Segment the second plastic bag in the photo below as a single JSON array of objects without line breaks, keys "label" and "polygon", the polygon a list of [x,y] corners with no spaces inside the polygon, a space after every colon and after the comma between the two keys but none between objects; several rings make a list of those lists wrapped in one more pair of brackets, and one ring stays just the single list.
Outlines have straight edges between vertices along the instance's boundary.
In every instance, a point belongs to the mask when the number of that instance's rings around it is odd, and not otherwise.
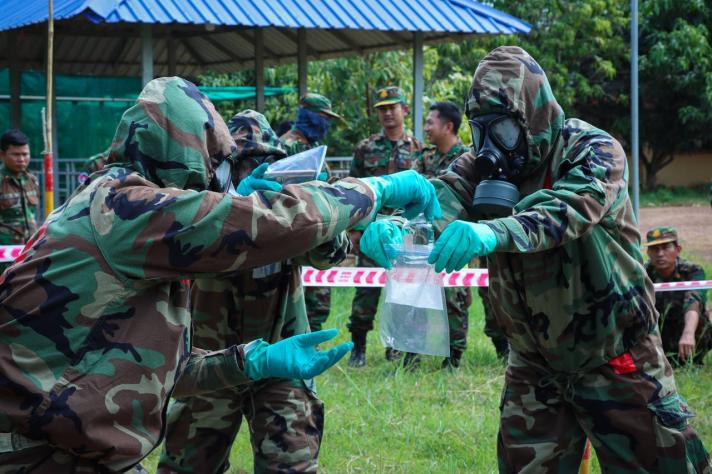
[{"label": "second plastic bag", "polygon": [[383,345],[400,351],[446,357],[450,355],[449,327],[442,278],[427,261],[433,244],[417,244],[418,233],[406,235],[404,245],[395,253],[394,267],[386,273],[386,284],[379,307],[379,335]]}]

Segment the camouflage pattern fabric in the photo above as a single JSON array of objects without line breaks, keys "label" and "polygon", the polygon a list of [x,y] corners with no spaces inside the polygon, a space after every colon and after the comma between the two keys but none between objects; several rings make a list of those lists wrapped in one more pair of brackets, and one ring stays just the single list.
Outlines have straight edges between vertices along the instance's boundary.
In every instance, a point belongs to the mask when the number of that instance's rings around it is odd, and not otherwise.
[{"label": "camouflage pattern fabric", "polygon": [[[197,396],[178,398],[169,411],[166,438],[158,472],[210,473],[227,471],[231,445],[240,427],[243,415],[249,424],[257,472],[272,472],[289,469],[299,472],[316,471],[323,421],[322,402],[313,394],[313,381],[269,379],[241,387],[231,388]],[[346,257],[351,245],[345,232],[295,259],[239,272],[227,279],[197,279],[192,286],[191,310],[194,346],[214,350],[246,343],[259,338],[272,343],[291,336],[309,332],[299,265],[304,264],[324,268],[337,264]],[[240,144],[236,159],[241,160],[241,152],[259,150],[272,154],[270,147],[280,144],[263,115],[253,111],[245,111],[236,115],[228,124],[233,138]]]},{"label": "camouflage pattern fabric", "polygon": [[[380,176],[414,168],[414,154],[422,149],[422,145],[407,130],[399,141],[391,142],[382,130],[381,132],[361,141],[355,148],[353,159],[351,163],[349,177],[361,177]],[[348,327],[351,332],[366,332],[373,329],[373,323],[381,292],[381,288],[369,288],[357,287],[355,293]],[[359,251],[357,255],[357,265],[362,266],[377,266],[377,264]]]},{"label": "camouflage pattern fabric", "polygon": [[[467,346],[468,314],[469,307],[472,302],[471,288],[445,288],[445,294],[450,334],[450,349],[461,353],[465,351]],[[446,171],[452,162],[468,150],[460,140],[445,153],[441,153],[436,146],[432,145],[414,153],[414,168],[428,178],[432,178]]]},{"label": "camouflage pattern fabric", "polygon": [[524,358],[517,353],[511,352],[500,405],[501,419],[498,440],[499,473],[577,472],[583,454],[586,436],[590,439],[603,472],[616,474],[651,473],[710,473],[712,469],[707,453],[688,420],[693,414],[676,390],[672,370],[662,351],[658,335],[654,332],[642,338],[631,350],[625,363],[612,363],[581,373],[554,372],[542,358]]},{"label": "camouflage pattern fabric", "polygon": [[[331,289],[328,287],[306,287],[304,290],[308,318],[310,327],[312,332],[321,330],[328,318],[331,304]],[[281,136],[280,140],[283,144],[289,155],[299,153],[321,145],[317,142],[312,143],[297,129],[294,127]],[[331,174],[328,166],[325,162],[324,169],[327,173],[327,181],[332,182]]]},{"label": "camouflage pattern fabric", "polygon": [[92,156],[85,161],[83,166],[86,171],[90,174],[103,169],[107,163],[108,159],[109,150],[105,151]]},{"label": "camouflage pattern fabric", "polygon": [[17,176],[12,173],[3,166],[0,167],[0,245],[24,244],[38,228],[35,218],[36,209],[39,203],[39,186],[37,178],[32,174],[26,171]]},{"label": "camouflage pattern fabric", "polygon": [[[640,246],[640,236],[627,192],[627,165],[623,148],[610,135],[582,121],[565,119],[541,67],[521,48],[509,46],[494,49],[478,64],[466,108],[469,118],[492,112],[512,113],[525,130],[529,154],[520,188],[522,198],[511,216],[482,222],[492,228],[498,238],[495,252],[487,257],[490,276],[489,295],[495,317],[510,342],[510,367],[500,428],[500,472],[520,472],[527,463],[548,463],[554,473],[562,462],[582,459],[575,436],[584,428],[599,453],[602,440],[621,440],[619,451],[629,465],[647,466],[654,458],[685,453],[685,443],[675,442],[672,452],[656,448],[654,439],[641,451],[622,441],[630,431],[619,422],[609,423],[614,417],[631,421],[651,409],[661,396],[676,397],[672,375],[663,391],[648,390],[635,404],[628,402],[640,384],[650,384],[645,371],[656,368],[637,364],[634,375],[618,378],[604,366],[649,341],[652,352],[663,357],[656,367],[668,376],[669,368],[656,335],[657,321],[652,283],[645,273]],[[453,163],[449,172],[437,179],[439,202],[448,202],[446,221],[463,214],[475,216],[472,204],[475,187],[479,181],[472,154],[465,154]],[[577,376],[592,391],[577,404],[570,396],[552,404],[548,392],[540,389],[549,385],[549,374],[577,390]],[[535,409],[551,414],[548,420],[540,424],[547,433],[546,442],[538,441],[536,432],[517,428],[519,422],[530,428],[538,421],[529,415]],[[664,410],[648,414],[647,438],[656,432],[649,428],[666,422]],[[685,428],[684,437],[689,445],[700,444],[691,428]],[[604,470],[620,461],[605,455],[600,457]],[[661,446],[670,446],[668,435],[659,430]],[[552,189],[542,189],[548,175],[553,183]],[[604,381],[616,389],[601,391]],[[516,455],[521,454],[535,461],[520,461]],[[522,396],[508,396],[509,389]],[[703,453],[695,456],[704,464]],[[652,374],[661,381],[662,373]]]},{"label": "camouflage pattern fabric", "polygon": [[441,153],[436,146],[432,145],[414,153],[414,169],[430,178],[434,177],[446,171],[447,169],[454,160],[469,150],[460,140],[449,149],[447,153]]},{"label": "camouflage pattern fabric", "polygon": [[[660,315],[658,324],[665,353],[675,362],[682,362],[677,358],[679,349],[679,341],[685,326],[684,314],[691,310],[696,310],[700,317],[695,335],[696,351],[693,361],[700,364],[708,351],[712,348],[712,325],[706,311],[706,289],[697,291],[668,291],[656,292],[655,306]],[[654,283],[682,281],[705,280],[705,272],[700,266],[682,259],[678,259],[674,272],[670,277],[666,278],[659,275],[651,263],[646,264],[646,270],[648,275]]]},{"label": "camouflage pattern fabric", "polygon": [[[217,166],[232,155],[234,144],[226,125],[207,98],[192,84],[179,78],[159,78],[147,84],[136,104],[124,113],[113,142],[107,167],[84,183],[67,201],[50,215],[16,261],[0,278],[0,433],[13,433],[48,444],[82,462],[91,461],[109,473],[134,466],[161,442],[169,397],[206,393],[251,382],[242,371],[244,354],[240,345],[220,351],[190,350],[189,290],[182,280],[225,276],[301,255],[335,237],[373,212],[373,191],[357,180],[344,180],[333,186],[318,182],[286,187],[280,192],[257,192],[248,197],[235,197],[207,190]],[[0,453],[0,466],[28,457],[20,450]]]}]

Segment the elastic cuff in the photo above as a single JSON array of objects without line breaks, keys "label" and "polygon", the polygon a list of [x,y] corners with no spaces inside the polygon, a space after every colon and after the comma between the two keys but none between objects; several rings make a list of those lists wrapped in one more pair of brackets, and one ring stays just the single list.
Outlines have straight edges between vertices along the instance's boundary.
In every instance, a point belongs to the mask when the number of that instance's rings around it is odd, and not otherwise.
[{"label": "elastic cuff", "polygon": [[244,362],[244,373],[252,380],[259,380],[265,377],[265,372],[267,360],[267,356],[266,352],[269,344],[261,339],[257,339],[243,346]]},{"label": "elastic cuff", "polygon": [[370,223],[374,221],[379,212],[381,208],[381,194],[370,180],[372,178],[361,178],[360,181],[370,189],[374,197],[374,205],[371,213],[362,219],[353,226],[353,229],[358,230],[364,230]]},{"label": "elastic cuff", "polygon": [[510,247],[510,235],[508,231],[506,226],[502,225],[496,221],[480,221],[480,223],[485,225],[489,227],[494,233],[496,238],[496,245],[493,252],[499,252],[508,251]]}]

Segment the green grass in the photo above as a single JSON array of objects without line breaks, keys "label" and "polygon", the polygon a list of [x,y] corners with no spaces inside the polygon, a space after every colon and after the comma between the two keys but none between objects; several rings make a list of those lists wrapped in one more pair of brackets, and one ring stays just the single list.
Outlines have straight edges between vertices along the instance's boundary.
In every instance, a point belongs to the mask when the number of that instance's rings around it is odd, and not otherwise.
[{"label": "green grass", "polygon": [[[318,392],[325,404],[325,432],[319,459],[321,473],[485,473],[496,472],[496,437],[498,426],[498,404],[505,366],[496,357],[489,340],[482,332],[483,322],[481,302],[473,290],[468,348],[459,371],[451,373],[440,370],[441,358],[425,357],[421,369],[413,373],[395,371],[393,363],[387,362],[376,331],[369,332],[366,369],[356,370],[348,368],[345,359],[318,378]],[[712,357],[708,356],[705,369],[682,369],[676,373],[679,389],[697,415],[692,422],[708,448],[712,446]],[[346,329],[353,289],[334,289],[332,312],[326,327],[340,327],[339,341],[349,340]],[[230,473],[252,472],[252,456],[247,427],[244,423],[243,428],[232,448]],[[143,466],[154,472],[159,452],[153,452]],[[592,472],[601,472],[594,457]]]},{"label": "green grass", "polygon": [[660,186],[653,191],[643,191],[640,195],[640,207],[647,207],[675,206],[698,205],[709,205],[710,201],[709,192],[709,185],[701,185],[692,187],[685,187],[681,186],[671,187]]}]

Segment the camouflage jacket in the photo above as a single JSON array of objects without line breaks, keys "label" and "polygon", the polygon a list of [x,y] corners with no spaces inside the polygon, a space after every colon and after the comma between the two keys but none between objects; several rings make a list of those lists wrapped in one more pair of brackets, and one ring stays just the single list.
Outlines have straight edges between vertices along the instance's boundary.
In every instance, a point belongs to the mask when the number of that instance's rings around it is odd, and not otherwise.
[{"label": "camouflage jacket", "polygon": [[[666,333],[674,334],[674,341],[671,341],[675,352],[677,352],[677,343],[684,327],[684,314],[691,310],[695,310],[701,315],[697,328],[703,327],[708,319],[705,312],[706,302],[706,289],[696,291],[664,291],[656,293],[655,306],[660,315],[659,325],[661,329],[661,334],[664,344],[667,340]],[[679,258],[674,272],[669,278],[664,278],[658,274],[650,262],[645,266],[648,275],[654,283],[701,280],[705,280],[705,273],[701,266]]]},{"label": "camouflage jacket", "polygon": [[[229,278],[197,279],[193,284],[191,302],[192,323],[196,333],[201,335],[200,341],[194,342],[212,348],[224,347],[226,340],[229,344],[242,344],[260,338],[269,342],[276,342],[284,338],[309,331],[299,265],[307,265],[322,269],[326,269],[343,261],[350,250],[351,245],[346,232],[342,232],[333,239],[320,245],[303,255],[286,261],[237,272]],[[227,125],[237,146],[236,160],[247,154],[254,157],[261,155],[275,155],[271,147],[283,145],[282,138],[278,139],[264,115],[250,109],[236,114]]]},{"label": "camouflage jacket", "polygon": [[0,278],[0,432],[16,432],[81,456],[94,458],[109,470],[120,470],[136,464],[161,442],[169,397],[210,391],[249,382],[242,370],[242,345],[211,353],[196,349],[190,354],[189,292],[182,280],[229,275],[300,255],[332,239],[373,211],[373,191],[358,180],[344,180],[335,185],[314,182],[299,186],[285,186],[281,192],[258,191],[245,198],[207,191],[217,165],[231,156],[235,145],[222,118],[195,86],[179,78],[162,78],[151,81],[120,122],[105,169],[92,175],[63,205],[51,213],[14,264]]},{"label": "camouflage jacket", "polygon": [[39,202],[39,187],[37,179],[32,173],[25,172],[18,176],[11,173],[2,165],[0,171],[0,217],[0,245],[24,244],[37,229],[37,224],[35,218],[35,212]]},{"label": "camouflage jacket", "polygon": [[452,146],[447,153],[441,153],[435,145],[428,146],[422,150],[415,153],[414,158],[415,163],[414,168],[419,172],[430,178],[434,177],[444,172],[454,160],[469,150],[459,139],[456,144]]},{"label": "camouflage jacket", "polygon": [[422,149],[422,145],[407,130],[401,139],[393,142],[381,130],[381,132],[361,141],[356,147],[350,169],[350,177],[367,177],[384,175],[414,168],[414,154]]},{"label": "camouflage jacket", "polygon": [[319,146],[319,142],[310,143],[306,137],[296,128],[293,127],[279,138],[283,145],[288,155],[293,155],[310,149]]},{"label": "camouflage jacket", "polygon": [[[512,349],[531,360],[542,360],[556,371],[575,372],[596,367],[625,352],[656,327],[653,286],[643,267],[639,232],[627,191],[627,165],[624,151],[618,142],[605,132],[577,119],[564,120],[563,112],[553,95],[543,70],[528,54],[518,47],[499,47],[488,55],[477,68],[467,105],[471,116],[497,111],[511,111],[525,130],[529,154],[524,173],[525,179],[519,186],[522,197],[512,216],[483,222],[494,230],[497,240],[496,251],[487,258],[490,275],[489,296],[497,321],[509,339]],[[451,170],[434,182],[448,222],[458,218],[473,218],[472,200],[479,179],[472,154],[465,154],[453,163]],[[548,176],[552,184],[550,189],[543,189]]]},{"label": "camouflage jacket", "polygon": [[231,278],[199,279],[194,282],[191,301],[194,328],[202,325],[206,329],[198,332],[205,334],[217,331],[215,339],[205,344],[209,347],[221,347],[225,340],[233,344],[243,344],[259,338],[272,343],[291,336],[309,332],[309,328],[299,265],[308,265],[323,269],[336,265],[343,261],[350,250],[350,242],[344,232],[340,237],[319,246],[301,257],[248,270],[238,272]]}]

